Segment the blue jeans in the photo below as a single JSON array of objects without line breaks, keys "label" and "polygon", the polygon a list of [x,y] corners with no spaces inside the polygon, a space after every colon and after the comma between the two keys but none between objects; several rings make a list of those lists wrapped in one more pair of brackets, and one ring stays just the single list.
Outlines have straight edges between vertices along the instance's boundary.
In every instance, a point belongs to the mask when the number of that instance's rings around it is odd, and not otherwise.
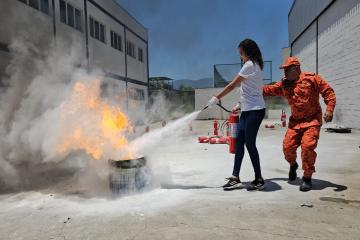
[{"label": "blue jeans", "polygon": [[236,150],[235,155],[233,172],[233,176],[239,176],[241,166],[244,154],[244,145],[246,145],[254,170],[255,174],[255,180],[262,177],[261,171],[260,162],[258,151],[256,145],[256,139],[259,128],[263,119],[265,115],[265,109],[260,109],[262,110],[257,110],[245,111],[241,113],[238,129],[237,137],[236,142]]}]

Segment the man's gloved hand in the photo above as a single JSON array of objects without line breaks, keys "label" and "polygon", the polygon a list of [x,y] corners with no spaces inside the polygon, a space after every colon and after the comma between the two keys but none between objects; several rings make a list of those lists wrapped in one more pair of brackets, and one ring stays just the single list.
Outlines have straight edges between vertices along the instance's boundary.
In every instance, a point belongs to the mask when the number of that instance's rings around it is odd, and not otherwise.
[{"label": "man's gloved hand", "polygon": [[239,111],[240,109],[240,103],[238,103],[232,108],[232,112],[235,113]]},{"label": "man's gloved hand", "polygon": [[331,122],[333,118],[333,112],[327,111],[325,112],[323,117],[325,122]]},{"label": "man's gloved hand", "polygon": [[213,96],[209,101],[207,105],[209,108],[210,108],[215,105],[219,103],[219,99],[215,96]]}]

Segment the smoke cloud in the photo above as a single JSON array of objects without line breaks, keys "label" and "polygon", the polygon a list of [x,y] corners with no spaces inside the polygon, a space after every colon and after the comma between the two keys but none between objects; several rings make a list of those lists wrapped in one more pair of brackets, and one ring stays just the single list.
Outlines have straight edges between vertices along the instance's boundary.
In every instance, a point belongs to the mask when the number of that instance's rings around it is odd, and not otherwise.
[{"label": "smoke cloud", "polygon": [[[2,85],[0,97],[0,137],[1,141],[0,150],[0,171],[1,181],[7,186],[15,186],[19,184],[23,175],[20,170],[25,168],[29,171],[35,169],[27,166],[45,163],[53,163],[66,159],[66,154],[58,157],[54,152],[55,146],[61,141],[60,137],[64,130],[64,122],[62,118],[63,108],[66,103],[65,99],[70,99],[73,85],[78,81],[93,78],[94,73],[89,74],[85,71],[75,67],[80,61],[77,47],[65,48],[60,42],[52,43],[52,51],[45,52],[25,41],[26,38],[14,39],[9,47],[12,56],[11,61],[6,70],[6,77],[2,79]],[[79,117],[74,114],[74,118]]]},{"label": "smoke cloud", "polygon": [[[191,120],[195,119],[195,115],[174,123],[163,129],[141,136],[142,132],[133,133],[132,123],[139,123],[150,124],[156,121],[174,119],[184,114],[181,110],[173,111],[174,107],[161,94],[153,99],[153,103],[145,113],[143,105],[136,109],[132,106],[131,113],[127,116],[121,114],[126,112],[126,99],[124,99],[124,86],[118,81],[103,80],[103,72],[99,69],[88,70],[84,57],[84,48],[76,39],[60,39],[44,41],[48,37],[46,32],[35,31],[34,27],[27,24],[26,18],[31,16],[18,14],[19,18],[10,20],[14,22],[22,28],[7,28],[5,32],[11,43],[9,47],[11,59],[7,66],[5,74],[1,75],[0,86],[0,189],[27,189],[47,187],[79,173],[82,177],[76,176],[81,184],[94,186],[99,185],[102,189],[107,178],[107,159],[120,159],[129,154],[128,148],[114,148],[120,144],[131,146],[134,150],[134,154],[146,154],[151,159],[151,148],[168,140],[170,135],[179,136],[185,133]],[[104,120],[104,114],[123,122],[123,127],[119,128],[112,120],[106,122],[108,129],[100,128]],[[37,27],[46,29],[46,25],[41,19],[37,19]],[[1,22],[1,26],[6,24],[9,20]],[[127,139],[135,140],[128,144]],[[10,13],[15,9],[8,9]]]}]

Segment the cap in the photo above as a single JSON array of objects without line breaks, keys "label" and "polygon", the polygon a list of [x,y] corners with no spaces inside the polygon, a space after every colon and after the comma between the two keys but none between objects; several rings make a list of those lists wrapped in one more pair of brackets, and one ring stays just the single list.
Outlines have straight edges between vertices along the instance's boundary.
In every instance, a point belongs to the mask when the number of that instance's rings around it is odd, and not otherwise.
[{"label": "cap", "polygon": [[283,69],[289,66],[294,65],[300,66],[300,60],[299,62],[298,58],[294,57],[288,57],[285,61],[283,65],[280,66],[280,69]]}]

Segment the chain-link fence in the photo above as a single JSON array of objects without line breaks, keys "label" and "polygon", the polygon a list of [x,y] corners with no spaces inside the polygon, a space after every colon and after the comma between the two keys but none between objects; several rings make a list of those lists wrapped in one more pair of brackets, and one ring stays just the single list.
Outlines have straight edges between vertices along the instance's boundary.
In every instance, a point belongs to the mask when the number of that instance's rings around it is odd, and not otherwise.
[{"label": "chain-link fence", "polygon": [[[239,72],[243,64],[241,63],[235,63],[233,64],[215,64],[214,67],[214,71],[213,76],[214,82],[213,86],[214,88],[225,87],[229,82],[233,80],[234,76]],[[264,77],[264,84],[268,84],[272,82],[272,61],[264,61],[264,67],[263,71]]]}]

